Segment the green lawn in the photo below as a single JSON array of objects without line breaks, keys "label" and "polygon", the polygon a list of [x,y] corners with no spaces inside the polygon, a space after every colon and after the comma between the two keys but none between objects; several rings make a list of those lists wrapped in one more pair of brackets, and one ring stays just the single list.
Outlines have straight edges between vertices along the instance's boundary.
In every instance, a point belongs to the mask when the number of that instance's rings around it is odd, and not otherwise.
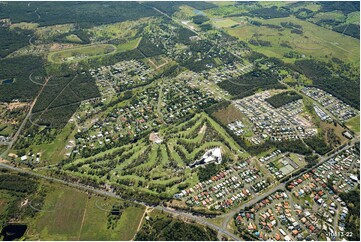
[{"label": "green lawn", "polygon": [[121,218],[118,222],[118,226],[115,232],[121,235],[121,239],[119,239],[124,241],[128,240],[131,240],[135,234],[139,225],[144,212],[145,208],[128,207],[123,213]]},{"label": "green lawn", "polygon": [[310,20],[315,23],[321,20],[332,19],[339,20],[337,21],[344,22],[346,20],[346,16],[340,11],[335,11],[331,12],[322,12],[318,13],[311,18]]}]

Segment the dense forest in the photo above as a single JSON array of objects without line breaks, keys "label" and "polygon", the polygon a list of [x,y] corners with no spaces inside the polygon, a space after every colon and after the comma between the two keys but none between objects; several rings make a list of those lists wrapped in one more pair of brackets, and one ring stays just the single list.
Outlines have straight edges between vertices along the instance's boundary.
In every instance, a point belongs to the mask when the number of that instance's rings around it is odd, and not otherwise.
[{"label": "dense forest", "polygon": [[160,16],[160,13],[151,8],[137,2],[30,2],[7,2],[0,5],[0,18],[10,18],[13,23],[24,22],[32,22],[39,23],[40,26],[45,26],[69,23],[77,23],[81,26],[86,27],[90,26],[117,22],[129,20],[134,20],[145,17],[156,16]]},{"label": "dense forest", "polygon": [[269,69],[267,70],[255,70],[251,72],[233,79],[226,80],[218,84],[221,88],[227,91],[236,99],[242,98],[248,96],[253,95],[256,91],[261,89],[264,90],[276,88],[281,89],[286,88],[278,82],[278,73]]},{"label": "dense forest", "polygon": [[278,108],[284,105],[300,99],[302,98],[300,95],[293,91],[286,91],[288,92],[283,92],[275,95],[265,100],[269,103],[273,106],[273,107]]},{"label": "dense forest", "polygon": [[158,217],[152,218],[148,221],[146,221],[141,230],[137,234],[135,240],[142,241],[154,241],[158,240],[169,241],[213,241],[217,240],[217,233],[211,229],[202,227],[200,225],[187,223],[175,219],[164,217]]},{"label": "dense forest", "polygon": [[193,8],[200,10],[204,10],[213,8],[217,7],[217,6],[209,2],[195,1],[165,1],[163,2],[147,2],[145,3],[149,6],[154,7],[165,13],[169,15],[171,15],[177,11],[178,11],[180,6],[183,5],[187,5]]},{"label": "dense forest", "polygon": [[321,135],[319,136],[314,136],[310,138],[308,138],[304,140],[307,145],[313,149],[318,153],[321,155],[323,155],[330,151],[331,149],[328,144],[324,141],[323,137]]},{"label": "dense forest", "polygon": [[163,54],[163,49],[157,46],[150,41],[147,36],[143,36],[139,44],[138,49],[145,57],[151,57],[156,56],[162,54]]},{"label": "dense forest", "polygon": [[340,196],[345,202],[346,203],[348,208],[349,208],[349,212],[346,218],[346,230],[344,231],[350,232],[351,236],[351,237],[347,238],[347,240],[352,241],[360,241],[360,193],[359,186],[357,190],[350,191],[349,193],[341,193]]},{"label": "dense forest", "polygon": [[45,124],[54,127],[62,128],[67,122],[71,116],[76,110],[80,104],[81,101],[93,98],[99,97],[100,95],[94,79],[88,72],[78,73],[64,67],[59,73],[55,72],[52,73],[52,77],[44,89],[34,107],[32,121],[33,121],[39,124]]},{"label": "dense forest", "polygon": [[30,56],[22,56],[11,58],[4,59],[0,60],[0,80],[9,79],[13,79],[13,83],[1,84],[0,87],[0,101],[9,102],[14,99],[27,100],[34,98],[41,86],[34,83],[29,79],[29,75],[35,72],[39,74],[37,75],[44,76],[45,72],[43,65],[43,60],[39,57],[28,55]]},{"label": "dense forest", "polygon": [[0,42],[0,58],[6,57],[9,54],[15,51],[16,50],[21,48],[27,45],[32,33],[31,31],[27,31],[18,29],[11,30],[8,28],[1,28],[0,26],[0,37],[1,35]]},{"label": "dense forest", "polygon": [[347,24],[343,25],[340,25],[333,28],[334,31],[351,36],[355,38],[361,39],[360,38],[360,26],[356,24]]},{"label": "dense forest", "polygon": [[313,85],[322,89],[332,94],[338,98],[358,109],[360,106],[360,85],[359,81],[354,78],[348,78],[346,71],[332,71],[332,66],[327,63],[315,60],[297,60],[294,65],[291,66],[291,68],[298,72],[303,74],[307,77],[313,81]]},{"label": "dense forest", "polygon": [[[39,184],[35,179],[31,178],[26,175],[20,174],[19,175],[0,169],[0,197],[2,194],[5,198],[9,199],[8,202],[2,203],[0,211],[0,231],[12,219],[20,219],[26,216],[35,216],[36,211],[28,206],[20,207],[20,203],[26,198],[30,198],[37,191]],[[38,195],[37,202],[41,203],[43,197],[39,196]]]}]

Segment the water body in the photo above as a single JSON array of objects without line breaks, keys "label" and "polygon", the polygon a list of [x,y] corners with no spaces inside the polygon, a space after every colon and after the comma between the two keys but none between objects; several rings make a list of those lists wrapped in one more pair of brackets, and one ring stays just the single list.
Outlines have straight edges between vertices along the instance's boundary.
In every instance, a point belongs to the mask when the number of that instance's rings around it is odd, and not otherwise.
[{"label": "water body", "polygon": [[21,238],[25,233],[27,229],[27,225],[21,224],[10,224],[3,228],[3,229],[0,234],[4,236],[3,240],[6,241],[13,241],[13,240]]},{"label": "water body", "polygon": [[13,83],[13,79],[5,79],[7,80],[3,80],[2,83],[5,84],[9,84]]}]

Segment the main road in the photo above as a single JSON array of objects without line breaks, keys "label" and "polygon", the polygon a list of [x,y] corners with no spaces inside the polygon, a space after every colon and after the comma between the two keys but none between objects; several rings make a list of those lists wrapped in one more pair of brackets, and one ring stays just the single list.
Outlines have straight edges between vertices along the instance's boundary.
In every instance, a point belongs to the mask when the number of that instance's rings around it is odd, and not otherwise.
[{"label": "main road", "polygon": [[[227,230],[227,226],[229,222],[238,211],[250,206],[259,201],[265,198],[275,192],[275,191],[285,189],[285,184],[290,181],[308,172],[345,150],[351,147],[356,141],[354,140],[348,145],[339,150],[332,153],[327,156],[323,157],[318,163],[297,175],[297,176],[292,177],[288,180],[275,186],[258,196],[257,196],[243,204],[236,209],[226,214],[226,218],[222,224],[222,226],[218,226],[212,223],[207,221],[202,217],[193,215],[189,213],[179,211],[172,209],[159,205],[153,208],[170,213],[188,219],[192,220],[207,226],[217,231],[221,234],[228,236],[234,240],[238,241],[243,240],[234,234]],[[119,199],[127,200],[118,195],[111,192],[84,185],[80,183],[71,182],[41,174],[25,169],[13,166],[6,163],[7,161],[0,158],[0,167],[22,173],[28,174],[36,177],[45,179],[49,181],[59,183],[73,187],[82,190],[89,191],[94,193]],[[129,201],[146,206],[150,206],[142,202],[128,199]]]},{"label": "main road", "polygon": [[[71,182],[56,178],[41,174],[28,170],[10,165],[5,163],[7,161],[0,158],[0,167],[18,172],[27,174],[36,177],[45,179],[49,181],[59,183],[73,187],[77,189],[88,191],[101,195],[106,196],[117,198],[117,199],[128,200],[135,203],[146,206],[150,206],[149,205],[139,201],[131,200],[122,198],[122,197],[111,192],[84,185],[79,183]],[[223,228],[209,222],[204,219],[204,218],[197,216],[188,213],[175,210],[159,205],[152,208],[157,209],[163,211],[191,220],[195,221],[199,223],[207,226],[217,231],[221,234],[223,234],[231,238],[236,241],[240,241],[243,240],[232,233]]]},{"label": "main road", "polygon": [[48,78],[45,78],[45,82],[39,91],[39,92],[35,98],[30,106],[29,110],[26,116],[21,124],[19,128],[12,139],[9,143],[7,149],[0,155],[0,159],[2,155],[4,159],[14,144],[21,132],[25,125],[27,121],[31,115],[33,107],[34,107],[37,100],[43,91],[45,87],[50,79],[50,77],[46,77]]}]

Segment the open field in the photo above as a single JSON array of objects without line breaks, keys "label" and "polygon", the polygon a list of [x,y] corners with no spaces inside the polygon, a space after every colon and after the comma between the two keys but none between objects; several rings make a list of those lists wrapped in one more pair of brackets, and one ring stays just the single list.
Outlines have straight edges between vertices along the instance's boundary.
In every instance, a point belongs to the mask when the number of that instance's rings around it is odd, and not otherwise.
[{"label": "open field", "polygon": [[35,36],[40,39],[46,39],[53,36],[61,34],[67,33],[73,29],[75,25],[71,24],[62,24],[60,25],[56,25],[41,27],[36,28],[35,31]]},{"label": "open field", "polygon": [[318,13],[311,18],[310,21],[315,23],[321,20],[330,19],[334,19],[340,22],[342,22],[346,20],[346,18],[344,14],[342,12],[338,11],[333,11],[335,12],[322,12]]},{"label": "open field", "polygon": [[77,43],[82,43],[82,41],[77,35],[73,34],[66,36],[66,39],[72,42]]},{"label": "open field", "polygon": [[347,23],[360,24],[360,13],[359,11],[357,12],[353,12],[347,15],[346,23],[347,21]]},{"label": "open field", "polygon": [[134,37],[137,32],[137,27],[141,24],[148,23],[152,21],[152,19],[150,18],[143,18],[135,21],[127,21],[110,24],[102,25],[90,28],[89,31],[92,36],[93,40],[109,40],[114,39],[129,38]]},{"label": "open field", "polygon": [[332,124],[324,122],[321,122],[320,125],[322,129],[323,130],[325,131],[329,129],[332,129],[334,133],[339,139],[342,145],[348,142],[349,141],[346,137],[341,134],[347,130],[339,125],[335,126]]},{"label": "open field", "polygon": [[227,28],[233,26],[240,23],[238,23],[238,22],[230,18],[221,18],[217,19],[212,19],[212,24],[217,28]]},{"label": "open field", "polygon": [[[290,29],[285,29],[281,31],[264,26],[247,25],[235,28],[226,29],[228,33],[239,38],[241,40],[248,41],[252,39],[258,40],[269,41],[271,42],[271,46],[259,46],[249,45],[255,50],[267,55],[267,56],[280,58],[287,62],[294,62],[294,59],[285,58],[283,55],[293,50],[305,55],[306,59],[312,56],[321,59],[326,59],[331,57],[336,57],[346,62],[350,62],[355,65],[359,65],[359,51],[360,45],[357,39],[323,28],[311,23],[292,17],[291,17],[266,20],[254,19],[260,22],[268,24],[278,25],[282,22],[291,22],[302,26],[303,30],[303,35],[292,33]],[[280,45],[283,41],[293,48],[291,49]]]},{"label": "open field", "polygon": [[72,124],[67,124],[61,132],[57,136],[52,142],[38,145],[31,145],[30,147],[33,151],[34,153],[38,153],[38,151],[41,155],[41,161],[46,163],[43,163],[47,165],[59,163],[62,159],[64,159],[66,151],[65,147],[68,141],[69,140],[74,138],[74,133],[75,135],[76,130]]},{"label": "open field", "polygon": [[350,129],[356,133],[360,134],[360,117],[359,115],[355,117],[346,122],[346,124]]},{"label": "open field", "polygon": [[46,240],[79,240],[79,232],[82,226],[85,209],[87,201],[87,194],[68,188],[63,189],[55,189],[47,195],[43,209],[48,212],[41,212],[35,221],[34,230],[30,230],[29,233],[34,235],[38,234],[39,238]]},{"label": "open field", "polygon": [[49,53],[48,60],[52,62],[57,63],[76,61],[83,59],[100,56],[102,55],[114,53],[115,52],[117,48],[113,45],[105,44],[100,44],[96,45],[91,45],[71,48],[63,50],[51,52]]},{"label": "open field", "polygon": [[[116,223],[114,229],[108,227],[108,216],[112,208],[113,204],[123,204],[123,202],[114,198],[107,198],[95,196],[89,196],[85,193],[71,188],[61,186],[54,189],[47,194],[41,210],[34,220],[30,222],[29,230],[26,237],[31,239],[52,240],[130,240],[135,234],[144,211],[143,207],[127,207],[122,213],[121,217]],[[36,208],[36,204],[32,205]]]},{"label": "open field", "polygon": [[116,45],[117,49],[117,51],[121,52],[131,50],[137,48],[141,39],[142,38],[136,38],[138,39],[134,39],[127,42],[127,43]]},{"label": "open field", "polygon": [[20,22],[20,23],[11,24],[10,28],[13,29],[18,28],[22,29],[31,30],[36,29],[38,26],[38,24],[36,23]]}]

